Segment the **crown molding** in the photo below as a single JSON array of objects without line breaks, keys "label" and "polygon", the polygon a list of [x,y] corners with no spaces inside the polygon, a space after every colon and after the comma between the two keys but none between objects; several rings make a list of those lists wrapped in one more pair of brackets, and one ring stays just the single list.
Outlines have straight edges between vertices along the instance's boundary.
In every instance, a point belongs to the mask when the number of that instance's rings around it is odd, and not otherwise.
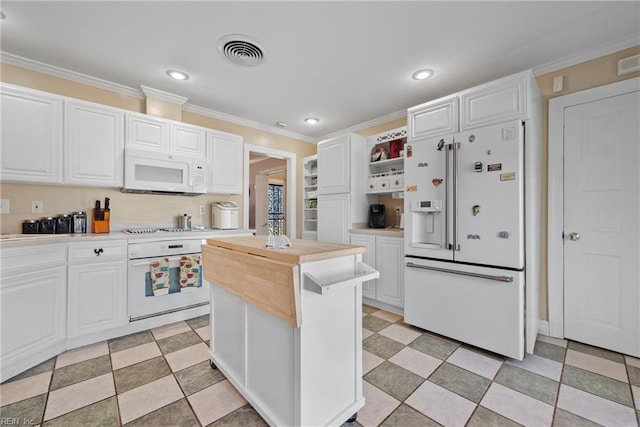
[{"label": "crown molding", "polygon": [[307,136],[299,134],[280,128],[253,121],[235,116],[191,104],[185,104],[182,110],[217,119],[268,132],[299,140],[308,143],[315,144],[318,140]]},{"label": "crown molding", "polygon": [[321,141],[345,134],[346,133],[355,133],[359,131],[365,130],[375,126],[389,122],[407,116],[407,110],[401,110],[369,121],[363,122],[354,126],[330,133],[316,140],[316,143]]},{"label": "crown molding", "polygon": [[532,68],[533,73],[536,77],[553,72],[604,56],[629,48],[640,45],[640,34],[636,33],[621,38],[614,41],[570,56]]},{"label": "crown molding", "polygon": [[87,85],[140,99],[144,98],[143,94],[140,90],[111,82],[87,75],[22,57],[2,51],[0,51],[0,62],[37,72]]},{"label": "crown molding", "polygon": [[149,97],[168,102],[182,106],[188,101],[188,98],[163,91],[155,89],[142,85],[140,85],[140,88],[146,97]]}]

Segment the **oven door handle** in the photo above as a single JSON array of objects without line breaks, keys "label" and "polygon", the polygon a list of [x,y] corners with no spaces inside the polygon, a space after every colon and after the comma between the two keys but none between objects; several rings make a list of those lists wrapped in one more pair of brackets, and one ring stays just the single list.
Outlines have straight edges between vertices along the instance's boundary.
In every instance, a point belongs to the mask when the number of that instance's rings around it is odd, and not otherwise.
[{"label": "oven door handle", "polygon": [[473,277],[491,280],[510,283],[514,280],[512,276],[507,276],[491,275],[469,272],[464,271],[447,269],[416,264],[412,262],[407,262],[405,266],[412,268],[416,268],[434,271],[446,273],[451,274],[455,274]]},{"label": "oven door handle", "polygon": [[[162,257],[155,257],[153,258],[147,258],[136,261],[130,261],[129,265],[132,267],[147,266],[154,260],[158,258],[164,258]],[[176,261],[180,261],[181,257],[182,256],[174,256],[172,257],[167,257],[169,262]],[[191,255],[197,255],[195,254],[188,254]],[[201,254],[196,254],[199,255]]]}]

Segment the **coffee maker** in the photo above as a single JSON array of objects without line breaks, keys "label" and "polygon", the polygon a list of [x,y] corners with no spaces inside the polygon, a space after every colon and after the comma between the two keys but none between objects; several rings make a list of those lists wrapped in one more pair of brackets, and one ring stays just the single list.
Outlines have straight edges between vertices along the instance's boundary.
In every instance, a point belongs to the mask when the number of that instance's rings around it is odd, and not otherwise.
[{"label": "coffee maker", "polygon": [[381,204],[371,204],[369,210],[368,224],[369,228],[385,228],[385,206]]}]

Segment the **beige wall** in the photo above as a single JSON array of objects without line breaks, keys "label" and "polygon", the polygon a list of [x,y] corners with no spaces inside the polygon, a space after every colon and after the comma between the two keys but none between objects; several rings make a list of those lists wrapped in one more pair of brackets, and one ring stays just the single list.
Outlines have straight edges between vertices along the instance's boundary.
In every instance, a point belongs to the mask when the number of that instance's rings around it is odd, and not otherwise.
[{"label": "beige wall", "polygon": [[[617,76],[617,60],[640,53],[640,45],[625,50],[537,77],[537,82],[542,94],[543,101],[542,122],[542,150],[543,160],[542,183],[543,194],[542,201],[543,216],[542,221],[542,268],[540,292],[540,318],[548,321],[548,289],[546,256],[547,258],[547,229],[548,193],[547,189],[548,183],[547,179],[548,173],[548,111],[549,99],[627,79],[640,76],[640,72],[631,73],[621,76]],[[554,76],[563,75],[563,91],[556,93],[552,91]]]},{"label": "beige wall", "polygon": [[[186,213],[192,216],[192,224],[209,226],[211,222],[210,205],[216,201],[232,200],[238,203],[242,214],[243,196],[205,195],[194,197],[123,194],[117,189],[94,188],[0,183],[0,193],[2,198],[10,199],[11,213],[1,215],[1,234],[20,233],[22,220],[51,216],[78,211],[90,211],[96,200],[102,200],[106,197],[111,197],[111,228],[118,226],[141,226],[145,224],[174,224],[177,216]],[[175,105],[158,101],[148,103],[144,100],[128,96],[5,64],[0,64],[0,81],[137,112],[144,112],[152,104],[156,114],[175,119],[177,115]],[[302,200],[302,158],[316,153],[316,146],[299,140],[183,111],[181,121],[243,136],[245,144],[258,145],[288,152],[296,153],[297,200]],[[43,201],[44,214],[30,214],[31,200]],[[296,210],[297,236],[301,235],[302,211]],[[202,205],[206,205],[206,214],[201,216],[198,209]]]}]

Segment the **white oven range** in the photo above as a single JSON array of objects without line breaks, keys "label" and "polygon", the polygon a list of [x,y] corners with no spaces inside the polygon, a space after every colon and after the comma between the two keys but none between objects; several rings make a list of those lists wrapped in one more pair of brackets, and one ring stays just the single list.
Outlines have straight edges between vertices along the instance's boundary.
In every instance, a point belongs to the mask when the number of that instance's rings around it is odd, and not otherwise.
[{"label": "white oven range", "polygon": [[[195,286],[187,288],[180,286],[180,259],[192,259],[191,256],[201,256],[201,245],[206,242],[201,238],[193,238],[183,237],[171,239],[167,239],[167,234],[162,237],[156,237],[131,241],[128,245],[128,314],[130,322],[190,309],[209,304],[210,298],[210,286],[204,279],[201,265],[195,279]],[[169,283],[168,291],[154,293],[151,274],[152,263],[163,263]]]}]

